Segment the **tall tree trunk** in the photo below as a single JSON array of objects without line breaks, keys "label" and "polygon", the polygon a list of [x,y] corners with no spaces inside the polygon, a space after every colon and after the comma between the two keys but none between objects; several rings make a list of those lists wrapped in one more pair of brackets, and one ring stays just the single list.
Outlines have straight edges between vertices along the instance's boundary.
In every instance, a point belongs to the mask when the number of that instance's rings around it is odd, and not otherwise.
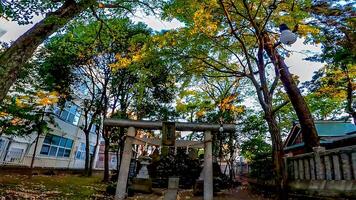
[{"label": "tall tree trunk", "polygon": [[353,119],[354,124],[356,125],[356,112],[354,108],[353,107],[353,90],[353,84],[346,66],[343,68],[345,68],[344,72],[346,73],[347,89],[347,99],[346,108],[346,112],[348,112]]},{"label": "tall tree trunk", "polygon": [[47,14],[45,18],[36,24],[24,34],[15,41],[4,53],[0,54],[0,102],[3,100],[12,84],[15,82],[19,73],[23,68],[24,64],[29,60],[39,45],[43,43],[43,41],[56,31],[62,27],[77,15],[90,6],[96,4],[96,0],[83,0],[78,3],[74,0],[67,0],[57,11]]},{"label": "tall tree trunk", "polygon": [[96,138],[96,142],[95,144],[93,153],[90,158],[90,164],[88,176],[92,176],[92,172],[94,167],[95,162],[94,164],[96,153],[97,153],[97,149],[99,144],[99,134],[100,134],[99,130],[95,130],[97,131]]},{"label": "tall tree trunk", "polygon": [[89,135],[90,130],[84,130],[85,138],[85,167],[84,174],[87,176],[89,176],[89,172],[90,156],[90,143],[89,139],[90,135]]},{"label": "tall tree trunk", "polygon": [[278,124],[275,118],[271,113],[267,113],[266,118],[266,119],[268,126],[269,131],[271,135],[272,141],[272,157],[274,166],[275,176],[276,185],[278,190],[277,192],[279,195],[279,199],[283,200],[287,199],[286,182],[287,180],[284,173],[284,168],[287,166],[284,166],[283,157],[284,154],[283,149],[283,145],[281,137],[280,128],[279,130]]},{"label": "tall tree trunk", "polygon": [[33,167],[34,163],[37,150],[38,143],[40,135],[42,135],[42,126],[41,126],[43,122],[44,118],[44,109],[43,112],[42,112],[40,120],[36,126],[37,128],[37,133],[34,149],[34,153],[33,151],[30,167],[30,171],[29,178],[33,177],[32,176],[33,171]]},{"label": "tall tree trunk", "polygon": [[276,50],[269,37],[266,32],[264,35],[264,44],[265,42],[264,48],[274,65],[279,71],[280,75],[280,79],[283,85],[297,115],[301,126],[302,134],[306,152],[309,152],[313,151],[313,147],[319,146],[319,140],[313,119],[310,111],[293,78],[289,71],[289,70],[283,59]]},{"label": "tall tree trunk", "polygon": [[34,163],[37,150],[37,149],[39,138],[41,134],[42,133],[38,132],[36,138],[34,149],[34,151],[32,155],[30,167],[29,179],[30,178],[32,177],[33,170],[33,167]]},{"label": "tall tree trunk", "polygon": [[[109,180],[109,152],[110,144],[110,140],[107,136],[105,137],[104,138],[104,146],[105,144],[104,149],[104,176],[103,180],[104,182],[108,182]],[[103,133],[108,135],[107,131],[109,130],[105,130],[106,132],[107,133]]]}]

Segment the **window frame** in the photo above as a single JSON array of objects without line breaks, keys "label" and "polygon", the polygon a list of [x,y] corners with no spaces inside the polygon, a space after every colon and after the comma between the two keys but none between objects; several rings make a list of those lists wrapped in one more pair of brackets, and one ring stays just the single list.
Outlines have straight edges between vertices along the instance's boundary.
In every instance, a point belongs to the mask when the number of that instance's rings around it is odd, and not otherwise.
[{"label": "window frame", "polygon": [[[85,160],[86,149],[85,148],[85,143],[81,142],[78,146],[77,150],[75,154],[75,159],[80,160]],[[90,155],[93,155],[94,153],[95,145],[91,145],[91,144],[89,145]]]},{"label": "window frame", "polygon": [[[74,140],[69,138],[67,138],[60,136],[52,134],[47,134],[42,144],[42,146],[40,151],[40,155],[51,157],[65,158],[69,158],[71,153],[74,142]],[[53,138],[59,138],[58,143],[56,141],[54,142]],[[63,153],[59,154],[60,151],[63,151]],[[43,149],[46,148],[46,150]],[[63,140],[64,142],[61,141]]]},{"label": "window frame", "polygon": [[[54,111],[54,112],[58,117],[60,119],[66,122],[70,123],[74,125],[78,125],[80,119],[81,113],[80,106],[72,102],[67,101],[64,106],[63,108],[57,107]],[[73,107],[75,107],[75,108],[73,111]]]}]

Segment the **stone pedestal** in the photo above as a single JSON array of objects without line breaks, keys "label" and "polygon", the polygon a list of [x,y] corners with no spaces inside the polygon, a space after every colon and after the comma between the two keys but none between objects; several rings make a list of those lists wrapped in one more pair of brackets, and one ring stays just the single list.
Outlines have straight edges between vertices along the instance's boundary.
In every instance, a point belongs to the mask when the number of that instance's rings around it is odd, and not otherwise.
[{"label": "stone pedestal", "polygon": [[138,174],[137,174],[136,178],[133,179],[130,188],[133,192],[152,193],[152,181],[149,177],[149,174],[147,169],[147,165],[150,164],[151,158],[148,156],[140,156],[138,159],[141,165],[141,167]]},{"label": "stone pedestal", "polygon": [[179,178],[175,177],[170,177],[168,183],[168,188],[165,194],[163,199],[166,200],[175,200],[177,199],[179,183]]},{"label": "stone pedestal", "polygon": [[179,178],[177,177],[170,177],[168,181],[168,189],[178,189],[179,187]]},{"label": "stone pedestal", "polygon": [[132,181],[132,185],[131,183],[130,189],[135,192],[148,193],[152,193],[152,180],[150,179],[137,178],[133,178]]}]

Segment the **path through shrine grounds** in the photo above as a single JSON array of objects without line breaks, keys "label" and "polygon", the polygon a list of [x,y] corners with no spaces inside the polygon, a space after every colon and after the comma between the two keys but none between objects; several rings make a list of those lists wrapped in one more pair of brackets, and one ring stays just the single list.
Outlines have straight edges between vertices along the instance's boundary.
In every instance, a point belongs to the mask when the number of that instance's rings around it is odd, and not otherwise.
[{"label": "path through shrine grounds", "polygon": [[[270,200],[270,199],[262,197],[262,196],[255,194],[243,187],[239,187],[231,190],[227,190],[220,192],[215,196],[214,195],[214,200],[237,200],[235,199],[242,200]],[[177,200],[203,200],[203,196],[194,196],[192,190],[180,190],[178,194]],[[162,195],[154,194],[146,195],[148,194],[143,194],[139,195],[135,195],[134,197],[130,197],[127,199],[132,200],[163,200],[163,196]]]}]

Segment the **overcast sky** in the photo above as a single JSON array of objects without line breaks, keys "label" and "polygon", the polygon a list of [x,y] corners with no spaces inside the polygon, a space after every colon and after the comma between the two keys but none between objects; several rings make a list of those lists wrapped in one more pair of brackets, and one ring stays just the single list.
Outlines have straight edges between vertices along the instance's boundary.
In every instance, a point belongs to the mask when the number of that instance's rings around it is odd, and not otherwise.
[{"label": "overcast sky", "polygon": [[[286,57],[286,62],[290,68],[291,73],[298,75],[300,77],[300,81],[304,82],[305,81],[311,80],[314,71],[322,67],[322,63],[311,62],[302,60],[307,57],[305,54],[306,51],[313,52],[320,52],[320,46],[308,45],[303,45],[303,39],[298,38],[300,39],[288,49],[295,51],[287,59]],[[34,25],[33,24],[21,26],[14,22],[10,22],[0,18],[0,29],[3,29],[7,31],[3,36],[0,36],[0,41],[4,41],[8,42],[16,39]],[[145,17],[133,17],[132,20],[136,22],[140,21],[145,23],[151,28],[158,31],[164,29],[166,30],[181,27],[182,25],[179,21],[175,20],[171,21],[172,22],[163,21],[156,17],[152,16],[147,16]],[[33,21],[38,21],[43,17],[35,17]]]}]

